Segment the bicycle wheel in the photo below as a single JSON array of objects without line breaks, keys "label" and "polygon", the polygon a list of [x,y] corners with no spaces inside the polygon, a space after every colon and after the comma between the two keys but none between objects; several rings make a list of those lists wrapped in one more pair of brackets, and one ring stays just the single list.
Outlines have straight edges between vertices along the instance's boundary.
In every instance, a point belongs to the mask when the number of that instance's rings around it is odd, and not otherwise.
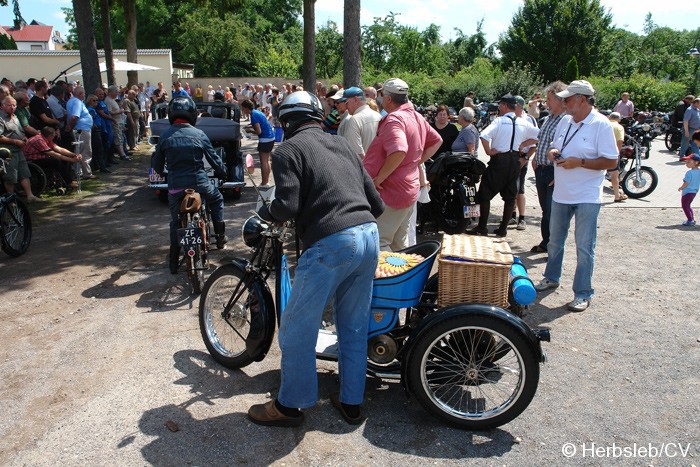
[{"label": "bicycle wheel", "polygon": [[425,409],[434,416],[451,425],[465,429],[482,430],[500,426],[514,419],[528,406],[535,394],[539,379],[539,366],[535,353],[521,333],[510,324],[497,318],[469,315],[460,315],[438,323],[418,339],[411,354],[407,377],[408,387]]},{"label": "bicycle wheel", "polygon": [[40,166],[35,163],[28,161],[27,164],[29,168],[30,172],[30,184],[32,192],[34,196],[38,196],[46,190],[48,182],[46,173]]},{"label": "bicycle wheel", "polygon": [[[218,268],[209,278],[206,283],[200,300],[199,319],[201,335],[209,352],[215,360],[227,368],[234,369],[245,367],[260,357],[247,349],[247,342],[253,329],[251,323],[256,313],[264,313],[264,306],[265,300],[260,289],[241,282],[248,276],[239,266],[232,264],[228,264]],[[270,323],[274,327],[274,320]],[[232,299],[231,305],[227,306]]]},{"label": "bicycle wheel", "polygon": [[32,232],[30,215],[28,210],[24,204],[16,199],[0,207],[0,240],[2,244],[2,249],[10,256],[17,257],[26,252],[30,244]]}]

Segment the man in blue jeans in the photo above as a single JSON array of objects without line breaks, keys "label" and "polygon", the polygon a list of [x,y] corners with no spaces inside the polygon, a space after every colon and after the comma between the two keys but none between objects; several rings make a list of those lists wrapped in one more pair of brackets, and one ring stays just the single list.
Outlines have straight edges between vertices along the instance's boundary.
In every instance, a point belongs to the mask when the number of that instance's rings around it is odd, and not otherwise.
[{"label": "man in blue jeans", "polygon": [[281,369],[281,386],[275,400],[250,407],[247,415],[256,424],[272,426],[299,426],[305,418],[300,409],[314,406],[318,398],[315,347],[324,308],[331,298],[334,306],[339,348],[340,393],[331,396],[331,400],[349,424],[360,424],[364,419],[359,407],[363,400],[367,363],[367,339],[372,287],[379,251],[379,236],[375,220],[384,210],[384,204],[356,153],[345,139],[325,133],[320,125],[324,118],[321,101],[314,95],[303,90],[288,95],[279,108],[279,119],[285,131],[285,140],[274,152],[273,174],[276,182],[275,198],[269,206],[263,206],[257,214],[271,222],[282,222],[293,219],[304,250],[299,258],[289,301],[281,316],[279,331],[279,343],[282,354]]},{"label": "man in blue jeans", "polygon": [[700,97],[694,99],[691,105],[686,110],[684,114],[683,121],[681,145],[679,151],[679,157],[682,158],[686,156],[687,149],[691,148],[692,152],[697,153],[698,151],[698,147],[692,139],[692,135],[700,128]]},{"label": "man in blue jeans", "polygon": [[571,220],[575,216],[575,238],[577,253],[577,264],[573,283],[574,299],[568,306],[570,311],[581,312],[588,308],[593,295],[592,280],[597,229],[597,221],[601,203],[605,171],[617,167],[618,151],[612,127],[604,116],[593,109],[594,99],[594,89],[588,81],[578,80],[573,82],[563,91],[556,94],[564,100],[566,115],[560,122],[556,129],[551,149],[547,157],[554,162],[554,190],[552,200],[550,220],[550,238],[547,246],[548,260],[542,281],[535,286],[538,291],[557,288],[561,278],[564,248]]}]

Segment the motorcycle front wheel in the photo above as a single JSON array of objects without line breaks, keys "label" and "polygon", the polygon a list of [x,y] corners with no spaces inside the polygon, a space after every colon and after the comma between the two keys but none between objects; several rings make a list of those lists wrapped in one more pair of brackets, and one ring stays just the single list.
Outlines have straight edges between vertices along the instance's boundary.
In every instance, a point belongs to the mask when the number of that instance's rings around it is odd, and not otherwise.
[{"label": "motorcycle front wheel", "polygon": [[10,256],[17,257],[23,254],[27,251],[31,240],[32,232],[31,220],[29,212],[26,206],[20,201],[16,199],[4,205],[0,210],[0,241],[2,246],[2,250]]},{"label": "motorcycle front wheel", "polygon": [[639,176],[637,176],[636,170],[630,169],[625,175],[622,180],[621,185],[624,192],[628,197],[637,199],[645,197],[652,193],[655,189],[658,183],[658,176],[652,168],[645,166],[641,166],[639,169]]},{"label": "motorcycle front wheel", "polygon": [[446,423],[462,429],[483,430],[500,426],[513,420],[525,410],[535,395],[539,379],[539,363],[533,350],[522,334],[510,324],[495,318],[465,314],[446,319],[424,333],[414,345],[408,365],[407,381],[410,392],[429,413]]},{"label": "motorcycle front wheel", "polygon": [[[251,314],[260,313],[264,298],[258,289],[242,283],[247,274],[239,267],[233,264],[227,264],[220,267],[210,276],[205,285],[200,299],[199,316],[200,329],[202,337],[209,352],[217,362],[230,369],[236,369],[244,367],[253,362],[254,358],[247,351],[247,341],[251,331]],[[229,301],[231,306],[227,308]]]},{"label": "motorcycle front wheel", "polygon": [[665,144],[666,148],[670,151],[677,151],[680,147],[681,139],[679,134],[668,131],[665,135]]}]

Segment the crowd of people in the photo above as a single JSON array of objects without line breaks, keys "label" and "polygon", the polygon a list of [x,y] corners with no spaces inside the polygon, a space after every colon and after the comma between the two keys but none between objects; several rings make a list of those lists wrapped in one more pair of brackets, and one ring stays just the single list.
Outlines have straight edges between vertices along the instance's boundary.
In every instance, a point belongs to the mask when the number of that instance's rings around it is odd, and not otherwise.
[{"label": "crowd of people", "polygon": [[[143,84],[134,85],[130,88],[104,85],[94,90],[87,90],[75,81],[57,81],[50,86],[45,80],[29,79],[13,83],[4,78],[0,85],[0,145],[9,149],[14,156],[6,165],[3,180],[5,189],[9,192],[14,191],[16,185],[20,185],[30,202],[39,200],[40,193],[32,193],[30,182],[30,173],[27,161],[31,161],[43,169],[58,184],[70,189],[77,188],[79,179],[97,179],[96,173],[111,173],[119,162],[132,160],[130,155],[147,134],[150,107],[156,108],[159,94],[154,89],[149,93]],[[162,96],[162,83],[158,84]]]}]

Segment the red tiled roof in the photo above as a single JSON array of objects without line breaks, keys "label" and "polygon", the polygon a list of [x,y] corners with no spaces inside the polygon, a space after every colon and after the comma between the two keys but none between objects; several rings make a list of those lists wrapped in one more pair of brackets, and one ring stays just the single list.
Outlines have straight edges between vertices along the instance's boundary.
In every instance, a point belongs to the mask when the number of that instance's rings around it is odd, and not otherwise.
[{"label": "red tiled roof", "polygon": [[27,25],[20,29],[16,29],[11,26],[2,26],[13,38],[17,42],[49,42],[51,37],[53,28],[52,26],[36,25]]}]

